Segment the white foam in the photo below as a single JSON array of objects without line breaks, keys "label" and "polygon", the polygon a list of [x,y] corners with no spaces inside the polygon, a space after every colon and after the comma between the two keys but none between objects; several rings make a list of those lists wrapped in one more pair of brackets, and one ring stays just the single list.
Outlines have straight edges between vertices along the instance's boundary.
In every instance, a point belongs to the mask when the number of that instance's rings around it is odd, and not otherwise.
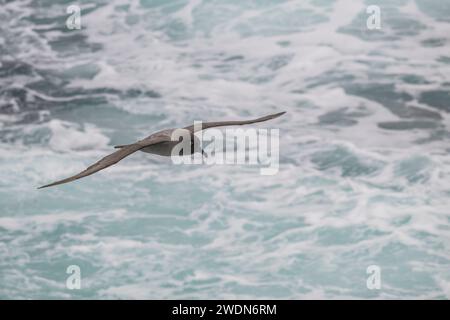
[{"label": "white foam", "polygon": [[56,151],[65,151],[63,152],[96,149],[102,149],[108,144],[109,140],[99,129],[94,126],[89,124],[85,124],[82,130],[79,125],[54,119],[47,124],[51,131],[51,137],[49,141],[49,146]]}]

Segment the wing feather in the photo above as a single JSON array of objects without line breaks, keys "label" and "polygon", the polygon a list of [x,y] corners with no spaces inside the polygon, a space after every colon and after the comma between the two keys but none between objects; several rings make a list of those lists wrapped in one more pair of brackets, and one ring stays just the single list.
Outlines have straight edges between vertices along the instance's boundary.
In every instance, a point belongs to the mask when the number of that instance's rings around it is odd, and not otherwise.
[{"label": "wing feather", "polygon": [[159,143],[166,140],[166,138],[159,136],[152,139],[150,137],[145,140],[139,142],[134,144],[127,145],[119,150],[103,158],[80,173],[62,180],[57,181],[40,187],[38,189],[49,187],[66,183],[88,176],[93,174],[110,166],[115,164],[124,158],[141,149],[149,145]]},{"label": "wing feather", "polygon": [[189,130],[192,132],[196,132],[202,130],[208,129],[208,128],[224,126],[237,125],[243,125],[261,122],[267,121],[278,117],[286,113],[287,112],[281,112],[279,113],[273,114],[262,117],[256,119],[239,121],[226,121],[212,122],[208,122],[202,123],[202,126],[200,130],[196,130],[193,125],[183,128]]}]

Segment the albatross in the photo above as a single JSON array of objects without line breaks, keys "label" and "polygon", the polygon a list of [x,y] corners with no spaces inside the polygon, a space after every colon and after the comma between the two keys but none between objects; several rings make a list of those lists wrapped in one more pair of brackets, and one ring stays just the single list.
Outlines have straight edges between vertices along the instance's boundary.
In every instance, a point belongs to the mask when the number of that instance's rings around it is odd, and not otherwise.
[{"label": "albatross", "polygon": [[186,130],[191,138],[191,150],[186,150],[186,154],[192,154],[196,152],[204,153],[199,144],[194,142],[200,141],[195,137],[194,133],[203,130],[215,127],[242,125],[250,124],[267,121],[279,117],[286,112],[281,112],[250,120],[222,121],[204,123],[200,126],[192,125],[182,128],[165,129],[152,134],[145,138],[131,144],[115,146],[119,150],[103,158],[83,171],[70,177],[39,187],[38,189],[54,186],[67,183],[93,174],[110,166],[115,164],[126,157],[138,151],[165,156],[172,156],[172,149],[180,142],[172,139],[172,135],[175,130]]}]

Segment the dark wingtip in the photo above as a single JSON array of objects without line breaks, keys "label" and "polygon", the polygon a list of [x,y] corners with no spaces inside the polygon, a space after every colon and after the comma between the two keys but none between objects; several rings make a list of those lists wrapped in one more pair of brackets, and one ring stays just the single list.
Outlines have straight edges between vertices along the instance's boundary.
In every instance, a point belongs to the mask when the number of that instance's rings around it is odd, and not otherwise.
[{"label": "dark wingtip", "polygon": [[286,113],[286,111],[282,111],[284,112],[281,112],[274,114],[269,117],[273,118],[271,119],[279,117],[284,114]]},{"label": "dark wingtip", "polygon": [[57,181],[49,184],[38,187],[37,189],[41,189],[54,186],[66,183],[67,182],[71,182],[66,180],[68,179],[64,179],[64,180]]}]

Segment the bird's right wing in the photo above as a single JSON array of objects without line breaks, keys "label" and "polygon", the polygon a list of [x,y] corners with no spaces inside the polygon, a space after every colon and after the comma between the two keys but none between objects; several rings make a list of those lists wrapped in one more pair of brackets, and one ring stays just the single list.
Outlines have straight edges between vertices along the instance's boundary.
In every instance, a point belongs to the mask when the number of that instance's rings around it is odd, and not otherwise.
[{"label": "bird's right wing", "polygon": [[184,128],[192,132],[203,130],[214,127],[226,126],[235,125],[243,125],[250,124],[267,121],[278,117],[282,115],[287,112],[281,112],[279,113],[273,114],[258,118],[257,119],[247,120],[228,121],[208,122],[202,123],[202,124],[201,128],[195,128],[194,125],[189,126]]},{"label": "bird's right wing", "polygon": [[83,171],[78,174],[65,179],[61,180],[39,187],[38,189],[44,188],[57,185],[66,183],[88,176],[93,174],[110,166],[115,164],[124,158],[141,149],[145,147],[150,145],[159,143],[167,140],[167,138],[163,136],[158,136],[154,138],[148,138],[143,141],[133,144],[127,145],[115,152],[103,158]]}]

